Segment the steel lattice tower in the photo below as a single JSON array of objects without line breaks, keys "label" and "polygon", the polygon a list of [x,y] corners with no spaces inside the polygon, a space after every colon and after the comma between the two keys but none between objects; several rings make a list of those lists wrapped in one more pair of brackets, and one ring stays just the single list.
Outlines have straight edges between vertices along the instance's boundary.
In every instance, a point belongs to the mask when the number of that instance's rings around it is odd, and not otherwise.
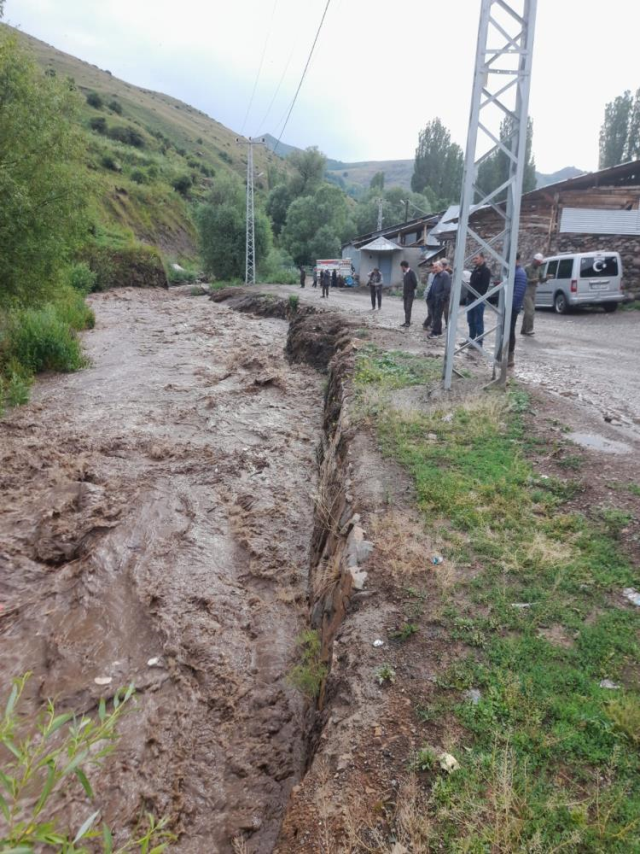
[{"label": "steel lattice tower", "polygon": [[264,139],[253,139],[249,137],[246,141],[237,137],[236,142],[241,145],[247,145],[248,149],[247,162],[246,195],[246,246],[245,269],[245,284],[255,284],[256,278],[255,225],[254,180],[254,167],[253,150],[255,145],[264,145]]},{"label": "steel lattice tower", "polygon": [[[492,384],[506,385],[509,335],[523,182],[526,160],[528,109],[537,0],[482,0],[470,118],[454,264],[454,271],[444,367],[444,387],[450,390],[454,372],[458,373],[454,364],[456,355],[471,346],[486,357],[493,372]],[[473,292],[474,301],[462,311],[466,322],[466,310],[482,303],[494,314],[495,325],[490,321],[482,338],[488,344],[487,337],[495,333],[494,347],[480,347],[476,341],[469,341],[465,330],[463,343],[457,343],[462,275],[467,264],[478,251],[484,252],[488,262],[498,266],[500,283],[491,287],[484,296]],[[501,152],[508,164],[508,177],[498,188],[488,193],[477,185],[478,167],[495,152]],[[495,235],[480,237],[469,224],[470,213],[488,204],[496,214],[502,226]],[[500,124],[512,132],[501,139]],[[497,202],[506,192],[506,201],[502,208]],[[497,306],[488,300],[497,296]]]}]

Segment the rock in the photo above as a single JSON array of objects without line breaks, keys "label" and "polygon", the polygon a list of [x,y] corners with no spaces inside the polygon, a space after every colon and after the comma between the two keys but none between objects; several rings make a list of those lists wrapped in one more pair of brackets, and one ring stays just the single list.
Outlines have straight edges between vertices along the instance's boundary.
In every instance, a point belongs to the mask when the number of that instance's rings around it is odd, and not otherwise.
[{"label": "rock", "polygon": [[96,677],[93,682],[97,685],[101,686],[105,686],[110,685],[112,681],[112,677]]},{"label": "rock", "polygon": [[150,667],[161,667],[164,665],[163,664],[160,657],[151,657],[147,662],[147,666]]},{"label": "rock", "polygon": [[450,773],[459,770],[460,766],[457,760],[452,755],[447,753],[442,753],[439,758],[440,768],[448,773]]},{"label": "rock", "polygon": [[608,679],[604,679],[599,683],[599,687],[604,689],[615,690],[619,689],[620,687],[619,685]]},{"label": "rock", "polygon": [[363,591],[365,583],[368,576],[367,572],[363,570],[359,570],[357,566],[355,567],[349,567],[349,572],[351,573],[353,585],[356,591]]},{"label": "rock", "polygon": [[467,699],[471,701],[473,705],[477,705],[480,701],[482,697],[481,691],[478,689],[471,688],[463,691],[463,696]]},{"label": "rock", "polygon": [[624,597],[637,607],[640,607],[640,593],[633,588],[625,588],[623,592]]},{"label": "rock", "polygon": [[384,641],[380,639],[376,639],[373,643],[373,645],[375,648],[379,648],[384,646]]}]

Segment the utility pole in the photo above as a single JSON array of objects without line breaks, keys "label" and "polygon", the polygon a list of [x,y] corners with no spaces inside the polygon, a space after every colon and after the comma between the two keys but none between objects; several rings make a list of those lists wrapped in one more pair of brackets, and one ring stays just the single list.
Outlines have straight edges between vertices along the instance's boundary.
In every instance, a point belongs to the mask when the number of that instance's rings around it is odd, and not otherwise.
[{"label": "utility pole", "polygon": [[264,138],[256,139],[250,137],[246,139],[236,138],[236,144],[248,146],[247,164],[246,195],[246,247],[245,270],[245,284],[255,284],[256,261],[255,250],[255,216],[254,193],[254,169],[253,152],[254,146],[266,144]]},{"label": "utility pole", "polygon": [[[457,355],[471,346],[486,358],[492,368],[492,380],[489,384],[506,385],[508,349],[523,181],[526,162],[527,123],[537,0],[482,0],[470,118],[454,264],[454,274],[444,367],[444,388],[450,390],[454,373],[460,376],[453,363]],[[480,343],[488,344],[487,337],[495,332],[494,348],[480,347],[478,341],[468,341],[465,330],[463,344],[457,344],[458,324],[463,271],[467,262],[481,250],[489,261],[498,262],[500,282],[482,295],[472,291],[473,301],[461,313],[464,320],[466,311],[484,303],[492,318]],[[499,188],[487,193],[477,186],[478,167],[496,151],[501,151],[508,161],[508,178]],[[490,206],[497,215],[500,226],[495,234],[480,236],[469,225],[470,215],[477,207]],[[500,120],[508,119],[512,134],[508,140],[500,140]],[[506,202],[503,207],[495,200],[506,192]],[[498,306],[488,300],[498,297]],[[492,144],[486,151],[487,142]]]}]

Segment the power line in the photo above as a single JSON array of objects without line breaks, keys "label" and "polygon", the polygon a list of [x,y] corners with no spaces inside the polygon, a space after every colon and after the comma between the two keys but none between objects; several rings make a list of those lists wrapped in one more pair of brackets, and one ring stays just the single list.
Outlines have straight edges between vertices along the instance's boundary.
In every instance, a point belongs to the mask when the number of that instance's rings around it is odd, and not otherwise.
[{"label": "power line", "polygon": [[[266,112],[259,126],[261,132],[265,129],[266,123],[278,95],[286,74],[287,72],[295,51],[295,43],[292,48],[287,61],[280,78],[273,96]],[[256,132],[256,136],[260,135]]]},{"label": "power line", "polygon": [[274,154],[276,153],[287,126],[289,120],[295,105],[296,101],[304,80],[314,52],[325,19],[331,2],[331,0],[327,0],[323,14],[321,19],[308,57],[290,108],[276,144],[273,150]]},{"label": "power line", "polygon": [[266,53],[270,37],[270,35],[276,10],[278,4],[278,0],[274,0],[270,20],[265,39],[262,52],[258,69],[254,83],[252,92],[242,125],[240,133],[242,134],[252,107],[259,80],[261,74]]}]

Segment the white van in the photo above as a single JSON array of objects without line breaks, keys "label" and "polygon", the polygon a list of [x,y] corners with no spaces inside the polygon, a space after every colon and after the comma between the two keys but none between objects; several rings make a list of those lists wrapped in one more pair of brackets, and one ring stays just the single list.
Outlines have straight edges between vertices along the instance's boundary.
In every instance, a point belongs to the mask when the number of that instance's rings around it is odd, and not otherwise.
[{"label": "white van", "polygon": [[553,256],[546,258],[542,266],[542,273],[548,279],[538,285],[536,293],[536,307],[553,307],[558,314],[566,314],[572,307],[582,305],[600,305],[608,312],[613,312],[624,299],[622,288],[622,263],[619,253],[615,252],[592,252]]}]

